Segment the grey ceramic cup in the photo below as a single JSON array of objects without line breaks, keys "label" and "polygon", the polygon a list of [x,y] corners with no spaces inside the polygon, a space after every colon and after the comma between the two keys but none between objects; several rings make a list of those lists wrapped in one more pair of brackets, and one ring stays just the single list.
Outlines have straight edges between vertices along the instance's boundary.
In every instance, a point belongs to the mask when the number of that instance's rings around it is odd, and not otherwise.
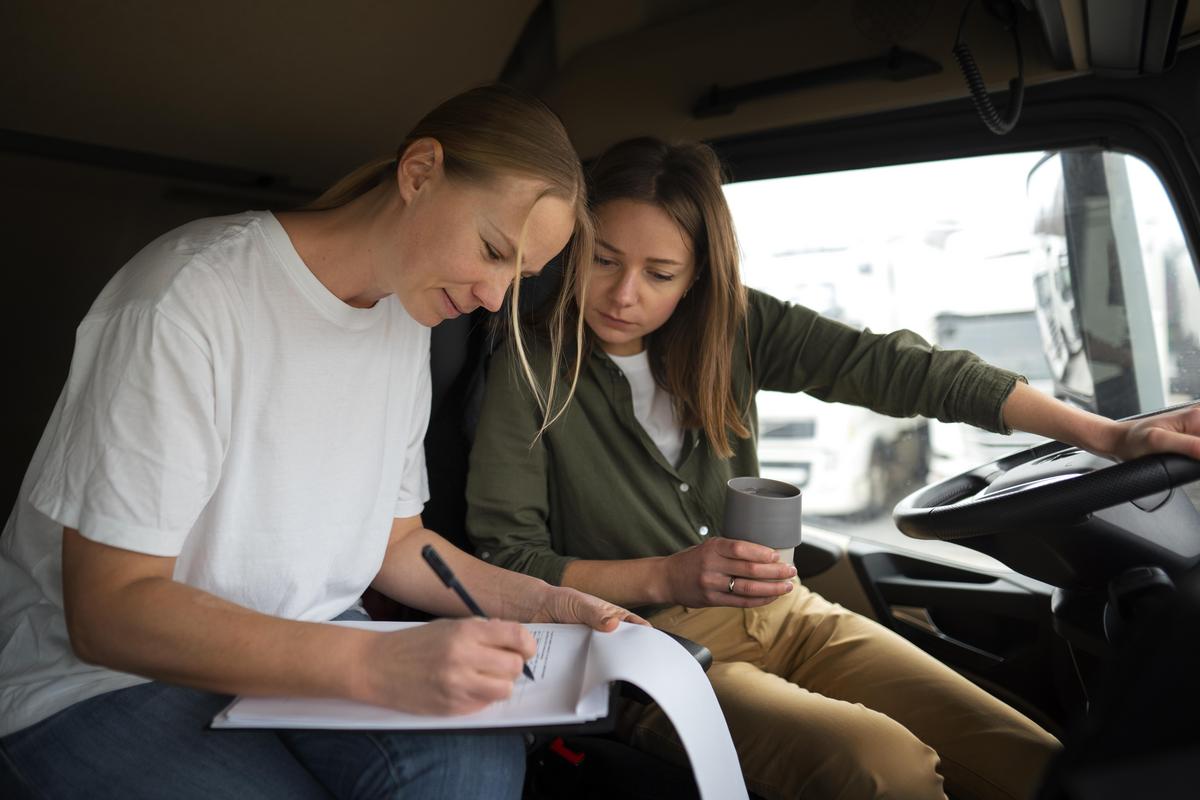
[{"label": "grey ceramic cup", "polygon": [[794,549],[801,541],[801,490],[791,484],[777,480],[753,477],[731,478],[727,483],[723,530],[724,537],[750,541],[779,550],[781,562],[793,563]]}]

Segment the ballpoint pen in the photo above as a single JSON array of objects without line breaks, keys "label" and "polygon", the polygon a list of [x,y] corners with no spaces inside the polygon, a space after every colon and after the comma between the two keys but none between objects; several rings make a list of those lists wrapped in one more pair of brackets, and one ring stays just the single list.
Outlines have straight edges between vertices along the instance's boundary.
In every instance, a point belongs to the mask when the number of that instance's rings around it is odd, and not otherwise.
[{"label": "ballpoint pen", "polygon": [[[458,580],[449,567],[440,557],[432,545],[426,544],[421,548],[421,554],[424,559],[438,576],[445,586],[453,590],[462,600],[472,614],[487,619],[487,615],[479,606]],[[524,675],[532,681],[535,677],[526,662],[522,667]]]}]

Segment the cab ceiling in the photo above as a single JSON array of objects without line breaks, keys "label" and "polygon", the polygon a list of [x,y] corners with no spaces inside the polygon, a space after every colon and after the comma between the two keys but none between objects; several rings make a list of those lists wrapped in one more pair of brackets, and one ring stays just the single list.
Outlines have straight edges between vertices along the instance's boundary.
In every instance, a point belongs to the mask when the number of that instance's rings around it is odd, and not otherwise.
[{"label": "cab ceiling", "polygon": [[[563,117],[585,157],[620,138],[640,134],[709,138],[965,96],[964,86],[950,56],[962,0],[801,0],[746,2],[711,0],[547,0],[441,0],[423,3],[394,0],[207,0],[203,4],[134,0],[57,3],[40,0],[7,0],[0,5],[0,131],[251,170],[300,187],[321,187],[362,161],[390,151],[422,112],[453,93],[505,76],[541,94]],[[728,115],[695,120],[692,105],[713,84],[724,86],[883,55],[897,44],[940,62],[942,72],[903,83],[879,79],[825,86],[744,104]],[[984,74],[995,89],[1003,87],[1015,69],[1009,36],[977,6],[965,30]],[[1034,19],[1025,15],[1026,79],[1033,83],[1072,74],[1054,68]],[[1200,10],[1193,3],[1184,30],[1200,29]],[[1063,0],[1064,16],[1078,19],[1080,0]],[[1076,64],[1086,64],[1075,41]]]}]

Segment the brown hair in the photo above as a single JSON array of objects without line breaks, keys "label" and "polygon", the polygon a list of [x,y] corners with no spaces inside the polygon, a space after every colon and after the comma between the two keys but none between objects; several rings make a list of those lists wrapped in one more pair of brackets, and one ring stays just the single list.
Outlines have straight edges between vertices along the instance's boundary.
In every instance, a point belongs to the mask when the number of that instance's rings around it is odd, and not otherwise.
[{"label": "brown hair", "polygon": [[[400,143],[395,158],[379,159],[363,165],[338,181],[306,208],[313,210],[332,209],[346,204],[394,177],[400,157],[415,140],[433,138],[442,146],[444,174],[450,179],[489,184],[502,175],[519,175],[545,180],[547,187],[534,202],[547,195],[559,196],[571,203],[576,213],[572,238],[562,257],[563,282],[549,319],[552,364],[547,388],[541,387],[530,366],[517,315],[528,215],[519,238],[506,318],[513,334],[508,337],[527,380],[544,414],[542,431],[565,409],[578,380],[579,358],[574,359],[570,384],[557,413],[552,413],[559,382],[559,365],[564,359],[564,340],[572,302],[581,303],[585,288],[579,278],[593,257],[594,231],[586,199],[586,185],[580,161],[559,118],[540,100],[507,86],[493,85],[472,89],[447,100],[423,117]],[[576,323],[574,352],[579,353],[585,331],[581,318]]]},{"label": "brown hair", "polygon": [[737,244],[731,215],[722,190],[723,172],[717,156],[708,146],[698,143],[667,144],[651,137],[622,141],[601,155],[588,172],[590,201],[593,210],[612,200],[627,199],[651,203],[663,209],[676,223],[691,244],[695,265],[695,281],[666,323],[646,337],[648,354],[655,381],[673,396],[677,415],[683,427],[702,429],[713,451],[724,459],[732,455],[729,433],[745,439],[751,434],[743,419],[745,401],[734,397],[732,382],[732,360],[734,341],[744,329],[747,297],[740,279]]}]

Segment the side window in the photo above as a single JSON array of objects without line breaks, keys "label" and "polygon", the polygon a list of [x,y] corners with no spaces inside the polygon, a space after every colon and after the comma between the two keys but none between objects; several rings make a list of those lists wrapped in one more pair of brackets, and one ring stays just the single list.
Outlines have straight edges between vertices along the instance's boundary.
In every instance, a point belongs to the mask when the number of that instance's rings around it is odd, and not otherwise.
[{"label": "side window", "polygon": [[[730,184],[725,188],[737,229],[746,284],[855,326],[880,331],[909,328],[943,349],[969,349],[989,362],[1019,373],[1044,392],[1115,418],[1200,398],[1200,291],[1195,266],[1166,192],[1154,172],[1135,156],[1089,149],[1011,154]],[[910,491],[1043,441],[1029,434],[998,435],[960,424],[880,416],[867,409],[824,403],[809,396],[759,392],[759,458],[763,473],[802,486],[806,520],[816,526],[944,557],[1002,569],[998,563],[953,544],[907,539],[891,523],[891,506]]]},{"label": "side window", "polygon": [[1159,179],[1146,163],[1133,156],[1096,150],[1076,150],[1047,154],[1029,174],[1029,198],[1034,209],[1033,246],[1038,318],[1058,395],[1115,419],[1200,398],[1200,295],[1195,268],[1173,207]]}]

